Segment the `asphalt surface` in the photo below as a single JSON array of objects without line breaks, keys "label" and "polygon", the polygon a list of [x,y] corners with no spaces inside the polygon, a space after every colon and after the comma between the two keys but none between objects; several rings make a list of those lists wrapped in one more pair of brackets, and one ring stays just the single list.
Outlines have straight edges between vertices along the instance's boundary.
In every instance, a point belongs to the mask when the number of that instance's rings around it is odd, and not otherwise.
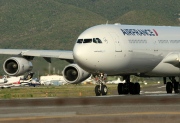
[{"label": "asphalt surface", "polygon": [[0,100],[0,123],[25,123],[23,122],[30,123],[55,123],[59,122],[66,123],[123,123],[161,123],[159,122],[168,123],[180,123],[180,94],[166,94],[164,90],[164,86],[159,86],[155,85],[155,86],[142,89],[141,95],[121,95],[123,96],[115,95],[111,95],[100,97],[93,97],[71,98],[50,98],[26,99],[4,100]]}]

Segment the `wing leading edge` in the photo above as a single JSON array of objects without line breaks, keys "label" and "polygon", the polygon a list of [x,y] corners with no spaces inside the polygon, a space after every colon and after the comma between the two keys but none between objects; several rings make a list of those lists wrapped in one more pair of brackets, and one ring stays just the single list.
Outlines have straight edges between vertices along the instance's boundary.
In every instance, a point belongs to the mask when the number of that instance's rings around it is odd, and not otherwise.
[{"label": "wing leading edge", "polygon": [[41,57],[50,58],[58,58],[64,60],[73,60],[73,53],[72,51],[60,50],[37,50],[21,49],[0,49],[0,54],[12,55],[27,56]]}]

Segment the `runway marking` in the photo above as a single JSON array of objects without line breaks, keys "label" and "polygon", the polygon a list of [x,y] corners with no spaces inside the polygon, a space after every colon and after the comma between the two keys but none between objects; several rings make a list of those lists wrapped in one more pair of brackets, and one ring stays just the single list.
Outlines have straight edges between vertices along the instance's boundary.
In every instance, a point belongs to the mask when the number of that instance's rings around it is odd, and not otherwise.
[{"label": "runway marking", "polygon": [[[167,94],[166,91],[144,91],[146,92],[141,91],[140,96],[174,96],[179,94]],[[126,94],[128,95],[123,94],[125,95],[113,95],[99,96],[88,96],[86,97],[99,98],[104,98],[115,97],[119,97],[128,96],[132,94]]]},{"label": "runway marking", "polygon": [[7,117],[5,118],[15,117],[13,118],[17,117],[16,118],[20,116],[23,117],[38,117],[51,115],[52,116],[58,115],[61,116],[71,116],[76,115],[76,112],[49,112],[51,113],[47,112],[44,112],[40,113],[24,113],[20,115],[16,113],[6,114],[1,114],[0,117],[1,118],[5,117],[3,118]]},{"label": "runway marking", "polygon": [[160,93],[162,94],[158,94],[148,95],[143,95],[146,96],[175,96],[179,94],[166,94],[168,93],[164,94]]},{"label": "runway marking", "polygon": [[159,86],[161,87],[156,87],[159,88],[165,88],[167,86]]},{"label": "runway marking", "polygon": [[146,91],[143,93],[148,94],[154,94],[163,93],[167,93],[164,91]]},{"label": "runway marking", "polygon": [[124,113],[108,114],[91,114],[79,115],[75,115],[59,116],[46,116],[30,117],[26,117],[10,118],[1,118],[0,121],[15,121],[30,120],[36,120],[45,119],[60,118],[68,118],[75,117],[73,118],[78,117],[76,118],[85,117],[99,117],[114,116],[131,116],[146,115],[157,115],[155,116],[160,115],[180,115],[180,112],[140,112],[134,113],[130,112],[132,113]]}]

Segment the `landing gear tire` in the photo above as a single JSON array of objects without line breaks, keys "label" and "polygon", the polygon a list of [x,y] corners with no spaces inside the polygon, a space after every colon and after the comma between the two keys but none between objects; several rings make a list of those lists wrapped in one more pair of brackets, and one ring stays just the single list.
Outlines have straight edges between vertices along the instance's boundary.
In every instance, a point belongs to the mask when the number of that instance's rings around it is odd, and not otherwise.
[{"label": "landing gear tire", "polygon": [[122,84],[124,83],[119,83],[117,88],[119,96],[120,95],[125,94],[129,94],[129,93],[133,95],[135,94],[138,95],[140,94],[140,84],[136,82],[136,83],[129,82],[131,83],[127,84],[127,83]]},{"label": "landing gear tire", "polygon": [[166,85],[166,89],[167,93],[170,93],[168,94],[172,93],[173,87],[171,82],[167,82]]},{"label": "landing gear tire", "polygon": [[134,85],[134,94],[139,95],[140,93],[140,85],[137,81]]},{"label": "landing gear tire", "polygon": [[128,94],[129,92],[129,85],[126,83],[124,83],[123,86],[123,90],[124,94]]},{"label": "landing gear tire", "polygon": [[96,96],[100,96],[101,94],[100,85],[96,85],[95,88],[95,92]]},{"label": "landing gear tire", "polygon": [[131,82],[130,81],[129,89],[129,93],[133,95],[134,93],[135,95],[135,84]]},{"label": "landing gear tire", "polygon": [[179,89],[178,91],[179,87],[179,82],[175,82],[174,85],[174,93],[179,93]]},{"label": "landing gear tire", "polygon": [[124,88],[123,83],[119,83],[117,88],[118,92],[119,96],[120,95],[124,94],[124,90],[123,92]]},{"label": "landing gear tire", "polygon": [[101,91],[102,95],[107,95],[108,90],[106,85],[102,85],[101,87]]},{"label": "landing gear tire", "polygon": [[102,84],[103,85],[96,85],[95,88],[95,92],[96,96],[105,95],[107,95],[108,90],[107,86]]}]

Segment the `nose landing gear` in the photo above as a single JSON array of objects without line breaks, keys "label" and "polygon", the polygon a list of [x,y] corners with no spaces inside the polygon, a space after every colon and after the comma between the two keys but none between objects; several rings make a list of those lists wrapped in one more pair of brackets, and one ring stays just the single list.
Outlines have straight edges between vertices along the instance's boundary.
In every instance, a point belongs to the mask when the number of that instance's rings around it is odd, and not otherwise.
[{"label": "nose landing gear", "polygon": [[100,85],[96,85],[95,88],[95,92],[96,96],[105,95],[107,95],[108,90],[106,84],[105,86],[102,82]]},{"label": "nose landing gear", "polygon": [[105,86],[106,82],[105,81],[107,77],[108,76],[102,73],[100,74],[95,76],[96,83],[99,84],[95,86],[95,92],[96,96],[98,96],[103,95],[101,96],[106,95],[107,95],[108,91],[108,89],[106,85]]}]

